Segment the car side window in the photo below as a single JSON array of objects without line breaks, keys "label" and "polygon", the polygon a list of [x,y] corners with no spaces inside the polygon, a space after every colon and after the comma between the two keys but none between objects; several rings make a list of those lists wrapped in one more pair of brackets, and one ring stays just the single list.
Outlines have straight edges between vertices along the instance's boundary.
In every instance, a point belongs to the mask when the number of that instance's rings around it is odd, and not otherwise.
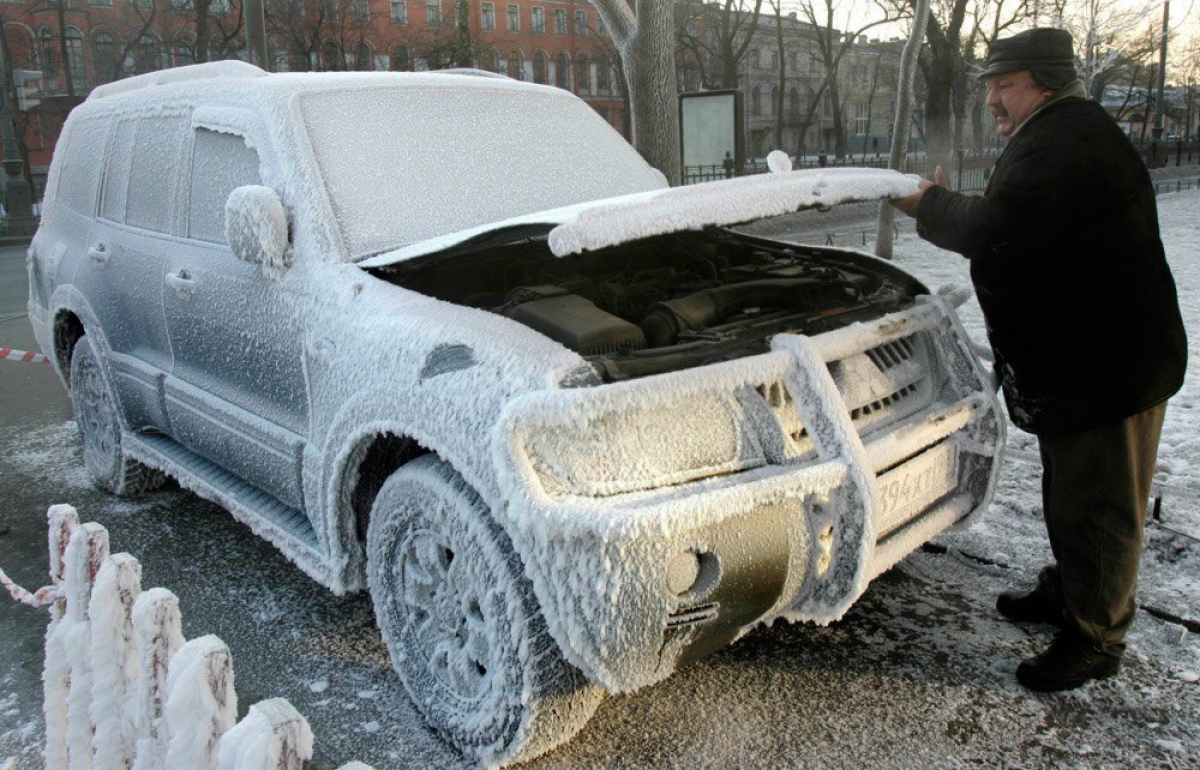
[{"label": "car side window", "polygon": [[258,153],[247,145],[244,138],[234,134],[199,128],[195,130],[189,178],[191,187],[188,210],[187,235],[192,238],[215,243],[224,243],[225,202],[230,194],[236,187],[261,184]]},{"label": "car side window", "polygon": [[105,166],[101,205],[101,217],[116,222],[124,222],[127,193],[129,186],[129,176],[136,136],[136,122],[129,118],[118,123],[109,144]]},{"label": "car side window", "polygon": [[146,115],[137,120],[136,159],[130,171],[125,224],[164,233],[171,233],[173,216],[175,209],[174,200],[179,162],[188,125],[188,116]]},{"label": "car side window", "polygon": [[69,131],[60,138],[59,146],[67,149],[70,160],[60,166],[53,194],[58,203],[88,217],[94,216],[102,162],[105,156],[93,150],[98,145],[103,147],[107,139],[109,124],[105,121],[93,119],[84,119],[70,125]]}]

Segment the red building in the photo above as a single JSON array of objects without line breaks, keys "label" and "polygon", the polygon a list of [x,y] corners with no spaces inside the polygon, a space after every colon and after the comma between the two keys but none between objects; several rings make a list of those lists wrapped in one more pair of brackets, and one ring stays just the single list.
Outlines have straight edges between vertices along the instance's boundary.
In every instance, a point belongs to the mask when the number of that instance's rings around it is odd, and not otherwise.
[{"label": "red building", "polygon": [[[619,129],[627,131],[627,109],[616,65],[618,56],[591,3],[583,0],[264,0],[270,68],[277,71],[374,70],[427,70],[455,67],[478,67],[523,80],[554,85],[576,93]],[[39,190],[65,115],[96,86],[136,74],[198,62],[232,58],[248,59],[241,0],[21,0],[0,3],[0,16],[9,108],[35,188]]]}]

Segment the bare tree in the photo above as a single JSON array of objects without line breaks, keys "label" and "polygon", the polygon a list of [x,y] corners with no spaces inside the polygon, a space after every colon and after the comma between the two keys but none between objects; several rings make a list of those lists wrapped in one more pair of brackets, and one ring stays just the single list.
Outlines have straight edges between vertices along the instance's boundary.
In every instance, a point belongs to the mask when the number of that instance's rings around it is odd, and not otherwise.
[{"label": "bare tree", "polygon": [[647,162],[661,171],[671,184],[679,184],[681,177],[681,165],[674,48],[672,3],[656,0],[593,0],[594,7],[618,50],[630,96],[633,144]]},{"label": "bare tree", "polygon": [[[725,0],[707,3],[700,0],[684,0],[679,7],[682,19],[678,44],[691,52],[701,68],[706,88],[737,88],[743,61],[747,55],[756,33],[763,0]],[[778,0],[772,0],[777,7]]]},{"label": "bare tree", "polygon": [[[801,12],[816,31],[815,38],[825,71],[823,83],[815,95],[814,102],[818,102],[826,91],[830,100],[833,123],[834,151],[837,158],[844,159],[846,154],[846,134],[844,124],[844,110],[838,73],[842,62],[860,36],[878,26],[894,23],[900,18],[900,9],[885,2],[876,3],[874,15],[860,12],[840,0],[802,0],[799,4]],[[848,14],[850,19],[867,19],[870,15],[874,18],[840,31],[834,14]],[[810,104],[810,115],[814,108]]]}]

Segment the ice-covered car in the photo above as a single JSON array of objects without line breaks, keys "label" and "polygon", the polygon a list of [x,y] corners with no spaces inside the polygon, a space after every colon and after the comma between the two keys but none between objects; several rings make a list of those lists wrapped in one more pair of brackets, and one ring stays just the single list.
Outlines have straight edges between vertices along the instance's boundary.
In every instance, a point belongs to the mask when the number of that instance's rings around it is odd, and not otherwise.
[{"label": "ice-covered car", "polygon": [[935,294],[891,263],[848,250],[793,245],[740,234],[726,226],[788,211],[912,192],[915,180],[887,171],[787,172],[674,189],[586,104],[563,90],[472,74],[270,74],[241,63],[219,63],[142,76],[96,89],[66,122],[49,177],[41,226],[30,249],[30,321],[72,395],[88,468],[102,486],[118,494],[150,489],[166,476],[225,507],[333,592],[370,589],[382,634],[404,685],[428,721],[465,753],[491,765],[528,758],[569,738],[588,720],[603,692],[630,692],[776,618],[826,623],[840,617],[875,577],[924,542],[987,505],[994,483],[1003,427],[991,387],[952,308],[964,293]]}]

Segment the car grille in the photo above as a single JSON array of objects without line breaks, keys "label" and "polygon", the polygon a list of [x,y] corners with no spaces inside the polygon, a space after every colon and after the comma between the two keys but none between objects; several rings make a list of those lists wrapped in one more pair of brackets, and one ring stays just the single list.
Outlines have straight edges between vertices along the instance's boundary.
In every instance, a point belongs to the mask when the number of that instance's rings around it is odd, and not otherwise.
[{"label": "car grille", "polygon": [[[860,436],[866,436],[927,407],[933,400],[933,389],[930,377],[932,363],[927,342],[918,333],[889,342],[829,364],[830,369],[853,422]],[[790,442],[789,459],[805,458],[815,450],[790,393],[782,379],[757,386],[756,391],[773,413]]]}]

